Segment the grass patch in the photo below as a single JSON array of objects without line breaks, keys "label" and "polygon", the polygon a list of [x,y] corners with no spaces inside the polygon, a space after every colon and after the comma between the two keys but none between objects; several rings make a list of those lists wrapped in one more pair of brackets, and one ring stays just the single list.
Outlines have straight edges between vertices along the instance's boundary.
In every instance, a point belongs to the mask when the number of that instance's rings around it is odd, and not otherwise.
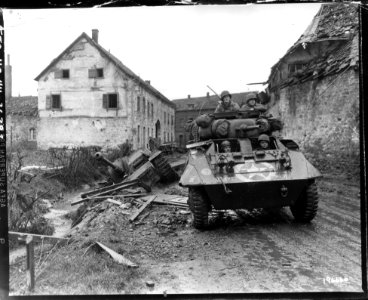
[{"label": "grass patch", "polygon": [[96,251],[93,246],[85,253],[86,247],[82,248],[76,247],[75,243],[56,249],[54,254],[50,255],[45,269],[36,280],[36,287],[34,293],[29,293],[25,288],[25,276],[19,276],[19,268],[11,268],[11,276],[17,276],[17,282],[10,281],[10,291],[12,295],[32,294],[73,295],[79,295],[84,294],[88,295],[95,294],[125,294],[134,293],[142,284],[142,278],[146,274],[142,268],[129,268],[126,266],[118,264],[104,251]]}]

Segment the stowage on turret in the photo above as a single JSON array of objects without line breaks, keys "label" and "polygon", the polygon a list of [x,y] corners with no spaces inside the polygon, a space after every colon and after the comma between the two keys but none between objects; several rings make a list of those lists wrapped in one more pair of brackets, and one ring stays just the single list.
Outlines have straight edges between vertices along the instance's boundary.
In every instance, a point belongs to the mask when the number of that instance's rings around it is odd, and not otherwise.
[{"label": "stowage on turret", "polygon": [[280,120],[265,112],[264,106],[246,104],[250,107],[241,107],[239,111],[223,112],[198,116],[194,121],[197,130],[195,140],[187,146],[188,150],[188,162],[179,184],[189,188],[189,194],[188,203],[194,219],[193,226],[201,230],[208,226],[208,214],[211,209],[243,209],[284,207],[289,206],[295,219],[302,222],[309,222],[316,216],[318,207],[318,196],[315,180],[321,176],[320,172],[306,159],[299,149],[298,145],[292,140],[280,138],[278,133],[282,130],[284,124]]}]

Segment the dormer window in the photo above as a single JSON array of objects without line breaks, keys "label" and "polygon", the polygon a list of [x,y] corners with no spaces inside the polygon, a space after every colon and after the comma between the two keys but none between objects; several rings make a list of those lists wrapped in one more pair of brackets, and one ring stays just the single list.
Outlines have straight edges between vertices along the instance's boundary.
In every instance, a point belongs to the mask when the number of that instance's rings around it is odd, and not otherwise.
[{"label": "dormer window", "polygon": [[59,70],[56,70],[54,73],[55,80],[56,79],[66,79],[70,78],[69,69],[63,69]]},{"label": "dormer window", "polygon": [[190,109],[194,109],[194,104],[187,104],[188,108]]},{"label": "dormer window", "polygon": [[95,69],[90,69],[88,70],[88,74],[89,78],[102,78],[104,77],[103,68],[93,68]]}]

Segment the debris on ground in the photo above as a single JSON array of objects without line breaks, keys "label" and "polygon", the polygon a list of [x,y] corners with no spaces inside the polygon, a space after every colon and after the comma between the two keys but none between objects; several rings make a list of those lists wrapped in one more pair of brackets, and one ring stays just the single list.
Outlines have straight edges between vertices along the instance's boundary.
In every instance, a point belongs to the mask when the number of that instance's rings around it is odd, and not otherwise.
[{"label": "debris on ground", "polygon": [[121,264],[125,265],[129,267],[134,267],[134,268],[138,267],[138,265],[129,260],[120,254],[109,248],[103,244],[98,242],[97,242],[91,246],[97,245],[102,249],[108,253],[113,259],[113,260],[119,264]]}]

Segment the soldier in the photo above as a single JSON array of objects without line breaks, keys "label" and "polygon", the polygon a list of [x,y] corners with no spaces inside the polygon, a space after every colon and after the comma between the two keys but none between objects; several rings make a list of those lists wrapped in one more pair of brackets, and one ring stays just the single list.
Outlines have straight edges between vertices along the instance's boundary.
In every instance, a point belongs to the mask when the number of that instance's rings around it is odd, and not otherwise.
[{"label": "soldier", "polygon": [[221,94],[221,103],[220,101],[215,111],[215,113],[224,112],[229,112],[234,111],[236,112],[240,110],[240,109],[239,105],[231,100],[231,94],[227,91],[223,91]]},{"label": "soldier", "polygon": [[228,141],[226,140],[222,142],[221,145],[221,149],[223,153],[227,153],[231,152],[231,143]]},{"label": "soldier", "polygon": [[269,146],[270,141],[269,136],[265,134],[261,134],[258,138],[258,142],[261,150],[266,150],[270,149]]},{"label": "soldier", "polygon": [[264,105],[257,103],[257,98],[256,94],[252,93],[246,96],[246,104],[242,105],[241,109],[239,110],[244,111],[258,111],[262,113],[266,111],[266,109],[264,106]]}]

